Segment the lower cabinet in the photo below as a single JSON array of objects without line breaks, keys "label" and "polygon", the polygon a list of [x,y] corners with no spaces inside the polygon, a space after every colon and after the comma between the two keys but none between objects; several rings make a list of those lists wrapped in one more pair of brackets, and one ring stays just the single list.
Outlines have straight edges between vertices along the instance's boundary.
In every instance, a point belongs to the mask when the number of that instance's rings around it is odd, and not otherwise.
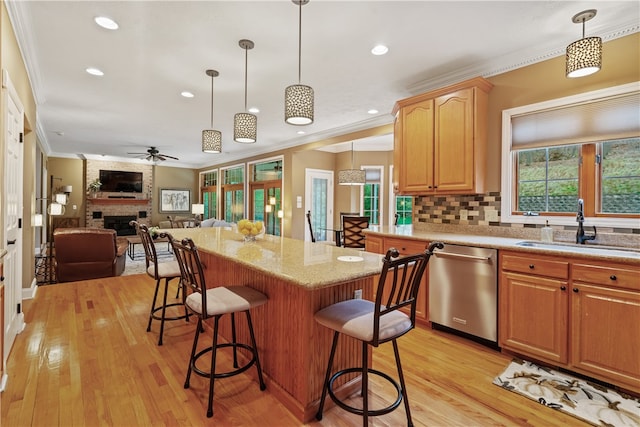
[{"label": "lower cabinet", "polygon": [[[428,242],[410,239],[405,239],[394,237],[386,237],[367,234],[366,241],[366,251],[382,254],[386,254],[387,250],[392,247],[397,249],[401,255],[410,255],[422,252],[427,248]],[[416,303],[416,321],[422,324],[428,324],[428,266],[424,274],[420,286]],[[384,298],[389,295],[383,295]]]},{"label": "lower cabinet", "polygon": [[501,269],[499,291],[499,344],[503,349],[584,374],[635,392],[640,392],[640,292],[640,266],[576,259],[559,260],[555,257],[534,255],[517,252],[501,251],[500,258]]}]

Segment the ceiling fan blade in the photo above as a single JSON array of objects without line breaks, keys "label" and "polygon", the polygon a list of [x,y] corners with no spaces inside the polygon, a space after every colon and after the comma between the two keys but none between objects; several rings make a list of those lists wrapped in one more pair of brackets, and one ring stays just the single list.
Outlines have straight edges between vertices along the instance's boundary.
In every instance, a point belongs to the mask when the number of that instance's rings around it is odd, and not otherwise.
[{"label": "ceiling fan blade", "polygon": [[179,158],[164,154],[159,154],[165,158],[167,158],[175,160],[179,160]]},{"label": "ceiling fan blade", "polygon": [[126,154],[133,155],[146,155],[149,153],[139,153],[129,152]]}]

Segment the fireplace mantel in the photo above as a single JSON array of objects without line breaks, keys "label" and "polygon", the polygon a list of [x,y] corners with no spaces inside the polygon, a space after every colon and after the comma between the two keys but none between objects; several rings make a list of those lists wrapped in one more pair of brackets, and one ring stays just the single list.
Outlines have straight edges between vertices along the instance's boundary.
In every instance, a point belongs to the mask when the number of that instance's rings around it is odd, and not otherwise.
[{"label": "fireplace mantel", "polygon": [[96,205],[143,205],[148,203],[150,199],[141,199],[119,198],[87,198],[88,203]]}]

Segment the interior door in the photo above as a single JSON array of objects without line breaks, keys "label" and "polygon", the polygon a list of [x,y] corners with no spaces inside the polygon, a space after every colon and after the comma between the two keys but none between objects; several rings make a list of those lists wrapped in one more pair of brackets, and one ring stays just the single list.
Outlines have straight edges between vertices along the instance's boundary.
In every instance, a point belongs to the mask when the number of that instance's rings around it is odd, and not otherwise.
[{"label": "interior door", "polygon": [[[333,227],[334,181],[334,173],[330,170],[324,170],[312,169],[306,168],[305,173],[305,213],[311,211],[311,219],[314,234],[317,241],[332,241],[334,233],[330,231]],[[307,222],[305,220],[305,241],[311,241],[311,235],[309,231]]]},{"label": "interior door", "polygon": [[24,110],[6,71],[2,71],[2,100],[5,126],[4,137],[3,193],[4,203],[3,217],[4,237],[2,244],[7,253],[4,259],[5,290],[4,321],[4,353],[2,357],[3,366],[6,366],[6,360],[16,336],[22,329],[24,324],[21,308],[22,296],[22,239],[21,220],[23,207],[22,192],[23,185],[22,175],[23,146],[22,141],[24,129]]}]

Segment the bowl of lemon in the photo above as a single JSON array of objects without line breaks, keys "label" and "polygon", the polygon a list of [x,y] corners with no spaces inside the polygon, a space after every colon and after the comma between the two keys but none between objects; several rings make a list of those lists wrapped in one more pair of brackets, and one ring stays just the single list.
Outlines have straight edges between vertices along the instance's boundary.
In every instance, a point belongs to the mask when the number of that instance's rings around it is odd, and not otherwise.
[{"label": "bowl of lemon", "polygon": [[257,238],[261,238],[265,233],[264,225],[262,221],[252,221],[247,219],[243,219],[237,222],[237,231],[242,237],[245,242],[256,241]]}]

